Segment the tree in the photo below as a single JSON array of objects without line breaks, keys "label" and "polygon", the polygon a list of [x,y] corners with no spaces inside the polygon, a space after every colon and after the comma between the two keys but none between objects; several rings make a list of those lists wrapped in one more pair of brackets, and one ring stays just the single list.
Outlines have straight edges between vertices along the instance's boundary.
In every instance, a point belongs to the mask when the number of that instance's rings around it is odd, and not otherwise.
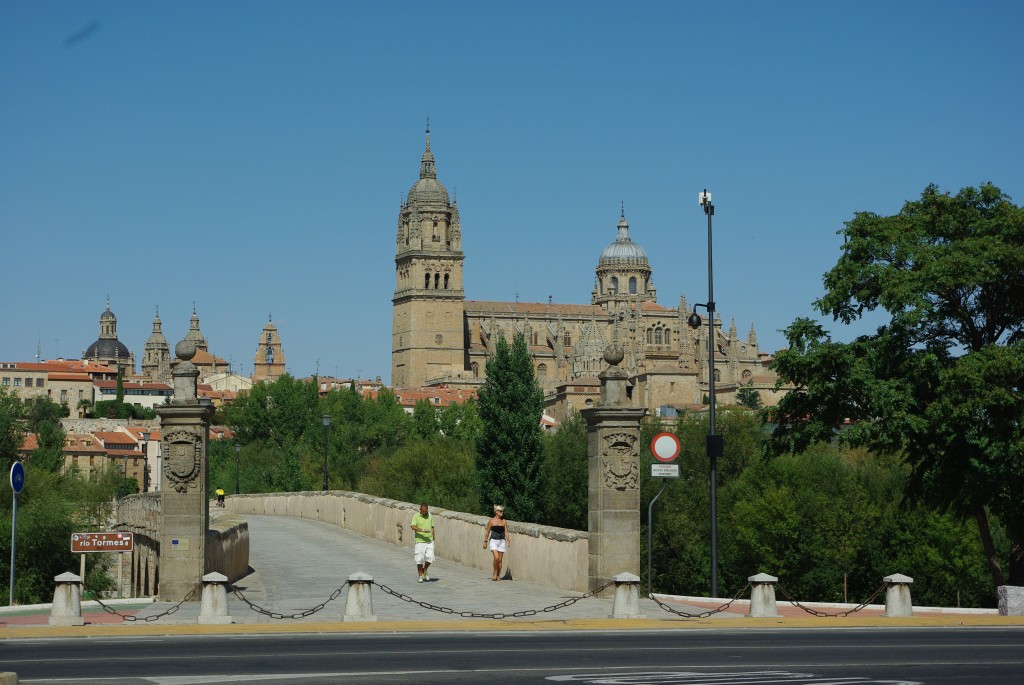
[{"label": "tree", "polygon": [[509,518],[537,522],[541,513],[539,475],[542,452],[540,421],[543,410],[543,395],[535,379],[533,365],[524,337],[518,333],[511,346],[500,336],[497,342],[495,352],[486,364],[486,381],[479,391],[478,408],[484,429],[476,444],[477,467],[481,478],[480,493],[482,510],[489,513],[492,503],[504,503]]},{"label": "tree", "polygon": [[359,486],[362,492],[413,503],[428,502],[431,506],[458,511],[472,511],[479,500],[472,442],[435,436],[427,439],[413,438],[391,455],[372,458]]},{"label": "tree", "polygon": [[570,411],[555,433],[544,436],[543,462],[541,468],[541,485],[543,512],[540,522],[548,525],[578,530],[586,530],[588,526],[588,489],[587,423],[577,411]]},{"label": "tree", "polygon": [[784,396],[771,418],[779,425],[771,440],[771,452],[797,451],[816,441],[836,439],[880,451],[903,451],[913,470],[908,492],[975,519],[995,585],[1004,584],[1004,572],[990,533],[989,515],[995,515],[1004,525],[1011,542],[1009,572],[1010,584],[1024,585],[1024,449],[1021,421],[1024,409],[1024,211],[991,183],[950,196],[929,185],[918,201],[907,202],[897,216],[882,216],[862,211],[844,226],[842,254],[835,267],[824,276],[825,295],[814,303],[818,311],[848,325],[870,312],[885,313],[888,319],[873,335],[864,335],[849,343],[837,343],[817,322],[799,318],[786,331],[790,348],[774,356],[781,383],[793,383],[798,389]]},{"label": "tree", "polygon": [[12,463],[16,460],[23,441],[24,434],[22,421],[23,409],[21,401],[15,394],[8,392],[6,388],[0,387],[0,464],[8,472]]},{"label": "tree", "polygon": [[752,386],[752,382],[747,385],[737,390],[736,399],[741,406],[756,410],[762,408],[762,402],[759,394]]}]

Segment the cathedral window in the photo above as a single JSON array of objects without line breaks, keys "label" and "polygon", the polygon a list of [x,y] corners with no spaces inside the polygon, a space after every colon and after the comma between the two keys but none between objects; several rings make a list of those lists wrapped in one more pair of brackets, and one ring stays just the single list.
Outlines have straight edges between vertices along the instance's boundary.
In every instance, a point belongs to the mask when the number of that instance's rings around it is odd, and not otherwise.
[{"label": "cathedral window", "polygon": [[430,274],[429,272],[425,274],[424,288],[427,289],[430,287]]},{"label": "cathedral window", "polygon": [[538,345],[538,334],[537,332],[533,332],[531,338],[531,344],[535,346]]},{"label": "cathedral window", "polygon": [[446,273],[444,276],[444,288],[445,290],[449,289],[449,283],[450,275]]},{"label": "cathedral window", "polygon": [[629,294],[637,294],[637,279],[634,277],[629,277]]},{"label": "cathedral window", "polygon": [[742,379],[744,380],[748,380],[750,379],[752,375],[750,371],[748,370],[744,370],[741,375]]},{"label": "cathedral window", "polygon": [[647,343],[650,345],[654,344],[653,343],[653,330],[649,328],[646,333]]},{"label": "cathedral window", "polygon": [[572,344],[571,341],[571,337],[569,333],[570,332],[565,332],[563,338],[563,343],[565,346],[569,346]]},{"label": "cathedral window", "polygon": [[440,274],[435,272],[434,277],[434,289],[438,289],[440,281]]},{"label": "cathedral window", "polygon": [[664,332],[664,344],[666,345],[670,345],[671,343],[671,335],[670,331],[666,329]]},{"label": "cathedral window", "polygon": [[721,373],[719,369],[715,369],[714,372],[714,376],[716,384],[717,383],[721,382]]},{"label": "cathedral window", "polygon": [[479,378],[479,365],[476,361],[471,364],[471,370],[474,378]]},{"label": "cathedral window", "polygon": [[615,294],[618,290],[618,277],[612,276],[610,280],[610,290],[609,290],[611,294]]},{"label": "cathedral window", "polygon": [[546,380],[547,372],[547,365],[542,363],[537,366],[537,377],[538,381],[542,383]]},{"label": "cathedral window", "polygon": [[662,329],[656,329],[654,333],[654,339],[656,345],[662,345],[663,341]]}]

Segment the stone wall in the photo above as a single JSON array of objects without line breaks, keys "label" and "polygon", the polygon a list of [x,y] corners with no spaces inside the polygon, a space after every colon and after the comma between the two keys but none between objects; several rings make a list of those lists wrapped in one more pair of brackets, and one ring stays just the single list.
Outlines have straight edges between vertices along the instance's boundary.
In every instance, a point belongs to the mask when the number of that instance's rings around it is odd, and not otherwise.
[{"label": "stone wall", "polygon": [[[227,510],[240,514],[284,515],[326,522],[365,536],[408,548],[411,566],[413,537],[409,522],[418,505],[344,491],[331,491],[326,493],[314,492],[228,496]],[[588,533],[539,525],[511,522],[512,546],[505,559],[514,579],[534,582],[580,592],[588,590]],[[438,558],[489,573],[492,565],[490,553],[482,547],[487,517],[433,508],[437,536],[435,550]],[[373,576],[373,568],[360,569]]]}]

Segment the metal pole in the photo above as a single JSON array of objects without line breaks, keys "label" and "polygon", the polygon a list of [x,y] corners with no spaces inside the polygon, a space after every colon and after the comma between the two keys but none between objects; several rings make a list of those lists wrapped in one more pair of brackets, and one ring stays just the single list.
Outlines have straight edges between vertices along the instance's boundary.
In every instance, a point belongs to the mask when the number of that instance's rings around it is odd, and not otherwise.
[{"label": "metal pole", "polygon": [[652,577],[653,573],[652,566],[652,531],[653,527],[652,510],[655,502],[661,495],[665,489],[667,484],[667,479],[663,477],[661,489],[649,504],[648,513],[648,564],[647,568],[648,582],[648,597],[652,596]]},{"label": "metal pole", "polygon": [[717,449],[715,417],[716,405],[715,385],[714,338],[715,305],[713,293],[713,275],[712,218],[714,214],[714,206],[709,199],[703,206],[708,222],[708,272],[709,292],[707,308],[708,312],[709,399],[709,435],[706,449],[708,454],[710,467],[711,547],[711,597],[718,597],[717,502]]},{"label": "metal pole", "polygon": [[325,493],[328,489],[328,437],[329,425],[325,420],[324,425],[324,462],[323,485],[323,490]]},{"label": "metal pole", "polygon": [[13,492],[12,517],[12,529],[11,548],[10,571],[10,583],[9,606],[14,606],[15,567],[16,541],[16,531],[17,503],[18,499],[17,492]]},{"label": "metal pole", "polygon": [[236,444],[235,446],[236,456],[236,495],[240,495],[239,467],[240,459],[240,445]]}]

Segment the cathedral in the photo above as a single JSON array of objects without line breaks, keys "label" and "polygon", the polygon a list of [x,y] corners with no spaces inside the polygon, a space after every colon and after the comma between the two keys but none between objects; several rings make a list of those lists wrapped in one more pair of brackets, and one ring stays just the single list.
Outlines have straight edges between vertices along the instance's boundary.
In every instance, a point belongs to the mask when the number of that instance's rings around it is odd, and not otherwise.
[{"label": "cathedral", "polygon": [[599,254],[590,304],[529,303],[466,300],[463,277],[462,227],[457,203],[438,179],[428,129],[418,177],[399,207],[395,253],[396,287],[393,300],[392,385],[396,388],[440,386],[476,388],[484,381],[486,362],[500,336],[508,340],[521,333],[528,344],[538,382],[544,392],[549,414],[561,420],[570,409],[580,409],[598,402],[600,391],[597,376],[607,366],[601,354],[612,341],[622,345],[626,355],[621,365],[628,374],[631,402],[658,415],[669,415],[681,408],[700,406],[707,400],[710,373],[714,373],[717,400],[722,404],[737,403],[736,393],[743,388],[756,392],[763,405],[775,405],[784,391],[775,391],[776,374],[770,368],[770,355],[759,350],[753,323],[744,337],[738,334],[734,320],[726,330],[719,316],[714,323],[714,362],[708,360],[708,322],[694,330],[686,324],[691,312],[683,295],[675,308],[657,303],[652,267],[644,249],[632,239],[624,210],[620,212],[613,239]]}]

